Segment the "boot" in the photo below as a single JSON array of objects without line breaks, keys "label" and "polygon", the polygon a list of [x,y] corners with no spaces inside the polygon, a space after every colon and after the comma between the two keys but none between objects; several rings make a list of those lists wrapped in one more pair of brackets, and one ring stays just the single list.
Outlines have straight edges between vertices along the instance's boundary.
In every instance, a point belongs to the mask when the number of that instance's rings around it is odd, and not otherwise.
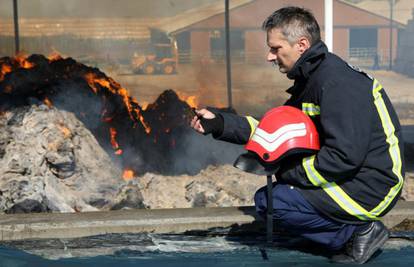
[{"label": "boot", "polygon": [[365,230],[359,232],[355,232],[345,246],[345,250],[343,254],[335,255],[330,259],[334,262],[341,263],[355,263],[362,264],[368,261],[375,252],[382,247],[389,237],[389,232],[381,221],[374,221],[369,224]]}]

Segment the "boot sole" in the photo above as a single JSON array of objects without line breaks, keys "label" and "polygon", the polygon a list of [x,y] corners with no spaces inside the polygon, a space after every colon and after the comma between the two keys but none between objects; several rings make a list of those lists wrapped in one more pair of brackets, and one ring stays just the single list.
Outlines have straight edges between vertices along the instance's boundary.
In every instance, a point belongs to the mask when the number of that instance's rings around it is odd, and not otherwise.
[{"label": "boot sole", "polygon": [[382,247],[389,238],[389,233],[386,229],[384,232],[384,233],[380,239],[376,239],[376,243],[372,246],[371,247],[367,253],[361,259],[356,261],[357,263],[362,264],[363,264],[368,261],[371,257],[378,249]]}]

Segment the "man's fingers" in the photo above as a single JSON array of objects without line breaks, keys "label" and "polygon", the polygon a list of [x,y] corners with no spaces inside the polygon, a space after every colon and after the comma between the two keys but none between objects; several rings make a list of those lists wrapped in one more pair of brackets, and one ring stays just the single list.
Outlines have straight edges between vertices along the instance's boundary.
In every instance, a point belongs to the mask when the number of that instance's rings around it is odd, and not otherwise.
[{"label": "man's fingers", "polygon": [[210,111],[206,109],[200,109],[195,111],[199,117],[202,117],[206,119],[211,119],[215,118],[215,114]]},{"label": "man's fingers", "polygon": [[196,116],[194,116],[190,123],[190,125],[193,129],[195,125],[195,124],[198,119],[198,117]]},{"label": "man's fingers", "polygon": [[205,132],[203,127],[202,126],[199,119],[198,121],[197,119],[195,126],[196,131],[200,132],[198,133],[203,133]]},{"label": "man's fingers", "polygon": [[204,130],[200,122],[200,119],[196,116],[195,116],[190,123],[190,126],[195,130],[200,133],[204,133]]},{"label": "man's fingers", "polygon": [[197,115],[193,117],[193,118],[190,123],[190,126],[195,130],[200,133],[204,134],[205,132],[205,130],[202,125],[200,119],[213,119],[216,117],[215,114],[210,111],[206,109],[202,109],[198,110],[195,110],[195,111]]}]

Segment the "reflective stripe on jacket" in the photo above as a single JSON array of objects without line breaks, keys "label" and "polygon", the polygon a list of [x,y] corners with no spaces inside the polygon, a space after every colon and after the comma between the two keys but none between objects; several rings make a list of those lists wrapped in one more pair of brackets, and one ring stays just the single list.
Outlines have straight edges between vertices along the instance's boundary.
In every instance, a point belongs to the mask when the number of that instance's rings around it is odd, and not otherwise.
[{"label": "reflective stripe on jacket", "polygon": [[[328,52],[323,42],[319,42],[306,51],[288,74],[288,77],[295,80],[295,84],[287,91],[292,95],[285,104],[297,107],[312,118],[316,125],[321,139],[321,150],[314,156],[297,159],[286,159],[277,178],[296,186],[310,203],[321,212],[338,221],[354,223],[370,220],[376,220],[388,212],[395,204],[399,197],[403,183],[404,171],[403,144],[400,125],[396,114],[388,97],[379,82],[358,69],[351,66],[338,57]],[[251,135],[251,125],[246,118],[229,115],[232,119],[225,116],[223,137],[228,141],[236,140],[241,144],[245,143]]]}]

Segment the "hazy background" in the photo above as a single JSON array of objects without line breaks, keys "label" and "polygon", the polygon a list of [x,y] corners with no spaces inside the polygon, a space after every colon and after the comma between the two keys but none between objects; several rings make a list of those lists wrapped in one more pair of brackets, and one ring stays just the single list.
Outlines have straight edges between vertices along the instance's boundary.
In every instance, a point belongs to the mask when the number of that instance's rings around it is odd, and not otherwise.
[{"label": "hazy background", "polygon": [[[72,57],[82,63],[99,68],[124,86],[141,104],[152,103],[166,88],[177,90],[183,98],[194,96],[199,106],[218,106],[223,107],[228,105],[225,59],[224,30],[224,0],[46,0],[19,0],[18,4],[20,20],[20,51],[29,55],[35,53],[47,55],[55,52],[67,57]],[[414,25],[410,24],[414,0],[397,0],[394,4],[393,58],[390,62],[389,31],[390,0],[334,1],[334,7],[346,1],[356,6],[352,10],[350,5],[333,15],[339,20],[335,23],[334,51],[347,61],[364,69],[382,82],[395,105],[404,124],[411,124],[413,114],[411,105],[414,100],[412,88],[414,73],[414,56],[411,37]],[[282,0],[278,1],[262,0],[230,0],[235,7],[231,12],[232,97],[233,105],[239,113],[259,116],[270,108],[283,103],[288,96],[285,91],[293,83],[265,61],[267,51],[264,32],[260,29],[261,23],[277,6],[292,5],[302,5],[312,10],[323,28],[323,15],[322,0]],[[161,41],[172,44],[173,40],[178,42],[178,55],[165,51],[165,57],[177,61],[172,75],[162,74],[163,70],[151,75],[137,74],[132,63],[135,56],[147,56],[154,53],[156,43]],[[0,0],[0,57],[15,55],[12,0]],[[353,15],[356,9],[365,11]],[[161,35],[153,29],[160,29]]]}]

